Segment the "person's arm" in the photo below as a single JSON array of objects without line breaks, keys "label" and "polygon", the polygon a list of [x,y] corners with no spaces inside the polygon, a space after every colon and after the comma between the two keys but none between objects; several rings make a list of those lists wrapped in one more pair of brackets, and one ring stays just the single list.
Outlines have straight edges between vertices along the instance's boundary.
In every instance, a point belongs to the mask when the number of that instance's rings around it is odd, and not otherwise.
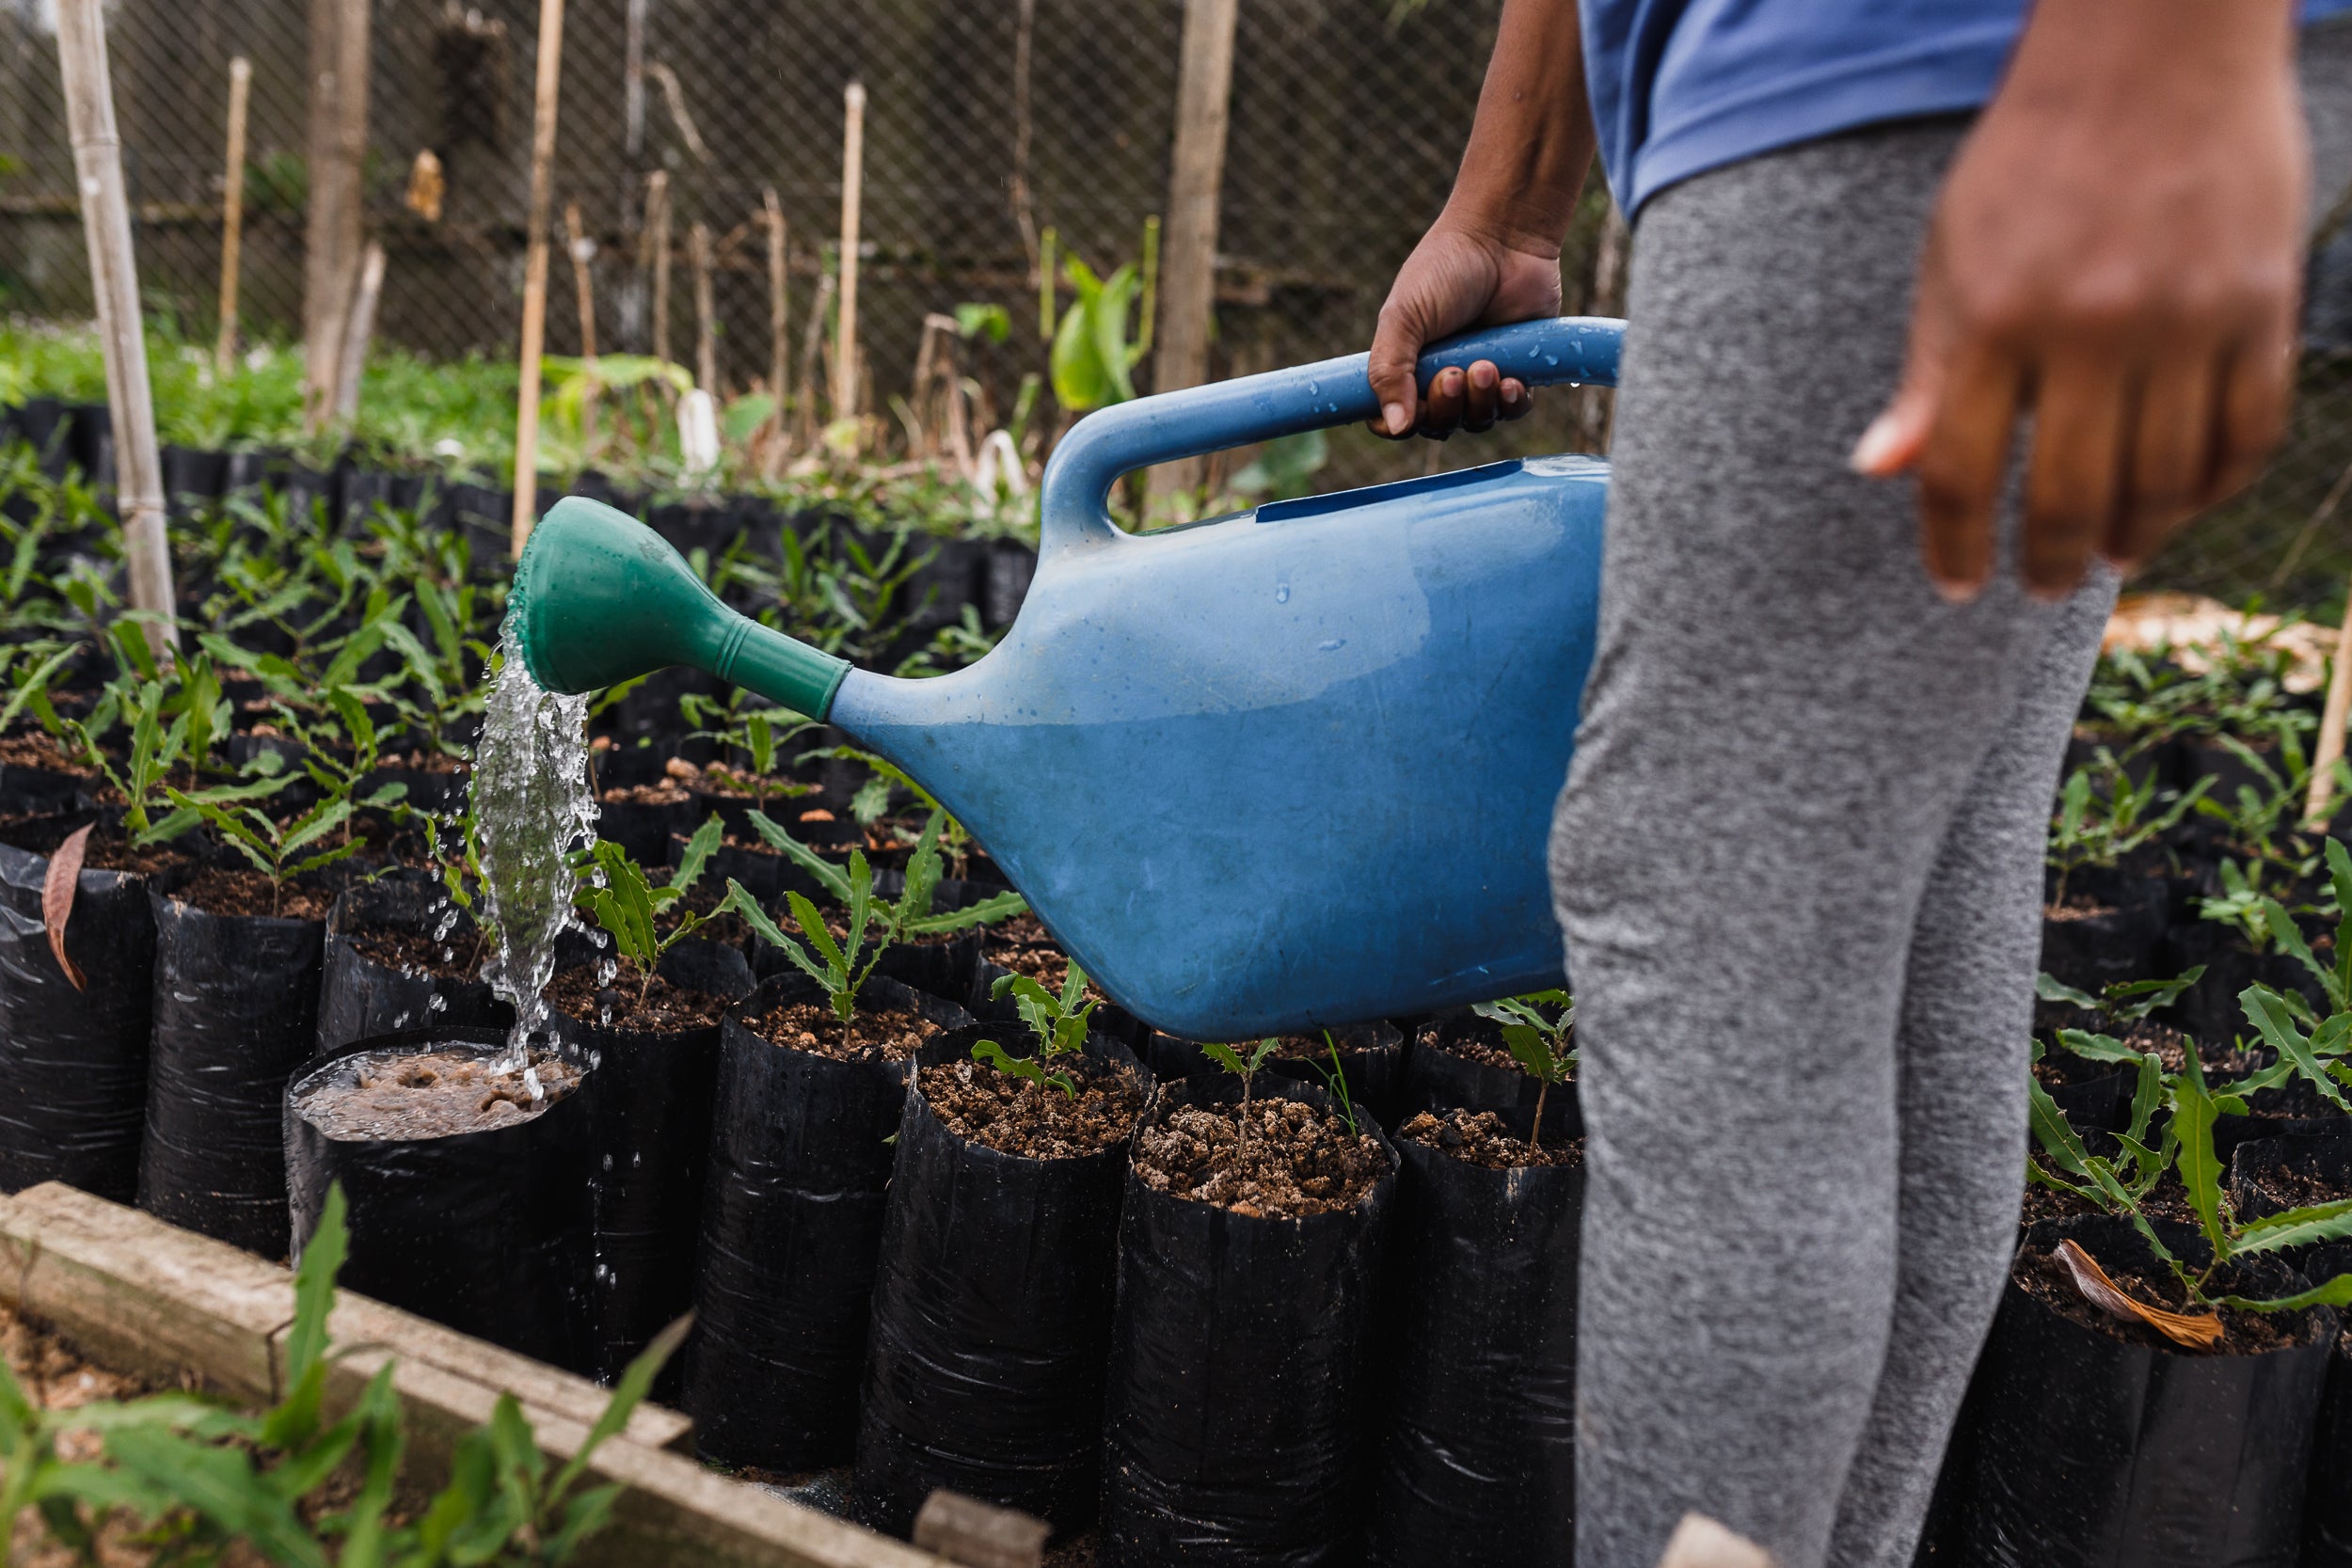
[{"label": "person's arm", "polygon": [[2077,585],[2094,550],[2125,568],[2141,563],[2184,519],[2251,480],[2285,430],[2292,386],[2309,174],[2296,76],[2293,0],[2037,0],[2004,82],[1976,123],[1944,184],[1923,255],[1905,373],[1892,403],[1860,437],[1851,461],[1866,475],[1917,470],[1925,562],[1939,590],[1955,600],[1973,596],[1992,572],[1995,514],[2020,419],[2032,416],[2020,569],[2030,590],[2056,596]]},{"label": "person's arm", "polygon": [[1470,139],[1447,206],[1401,269],[1382,308],[1370,356],[1371,381],[1384,409],[1371,429],[1398,439],[1416,431],[1441,437],[1455,428],[1480,430],[1528,411],[1531,394],[1518,380],[1500,378],[1491,361],[1439,373],[1423,404],[1415,382],[1415,360],[1423,345],[1471,327],[1558,314],[1561,302],[1559,252],[1595,149],[1575,0],[1506,0]]}]

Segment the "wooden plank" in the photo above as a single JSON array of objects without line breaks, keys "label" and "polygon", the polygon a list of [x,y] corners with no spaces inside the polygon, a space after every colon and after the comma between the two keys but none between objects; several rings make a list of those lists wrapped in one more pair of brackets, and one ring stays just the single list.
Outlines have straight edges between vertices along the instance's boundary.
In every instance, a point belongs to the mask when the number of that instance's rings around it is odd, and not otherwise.
[{"label": "wooden plank", "polygon": [[[283,1377],[283,1338],[294,1313],[292,1273],[235,1248],[54,1182],[0,1200],[0,1302],[56,1327],[103,1364],[166,1380],[190,1370],[225,1396],[256,1405],[273,1401]],[[716,1473],[663,1445],[681,1440],[686,1421],[674,1412],[642,1406],[623,1433],[598,1449],[589,1474],[627,1485],[611,1528],[580,1555],[589,1568],[942,1568],[946,1560]],[[340,1294],[329,1330],[342,1352],[331,1365],[329,1407],[342,1410],[389,1359],[407,1422],[406,1478],[419,1486],[438,1484],[456,1442],[488,1418],[501,1389],[520,1400],[543,1450],[558,1461],[578,1450],[606,1396],[595,1386],[353,1293]]]}]

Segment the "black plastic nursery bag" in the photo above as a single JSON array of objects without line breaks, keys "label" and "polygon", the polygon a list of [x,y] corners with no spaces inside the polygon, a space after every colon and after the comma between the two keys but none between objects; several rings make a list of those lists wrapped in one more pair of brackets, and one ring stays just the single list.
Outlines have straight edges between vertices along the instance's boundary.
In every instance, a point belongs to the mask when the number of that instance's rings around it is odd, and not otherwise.
[{"label": "black plastic nursery bag", "polygon": [[470,919],[451,918],[445,892],[438,883],[389,879],[355,885],[338,898],[327,918],[318,1015],[318,1049],[326,1053],[363,1037],[425,1027],[506,1029],[514,1012],[482,979],[462,980],[401,967],[366,956],[357,940],[369,930],[428,937],[447,929],[437,943],[455,953],[470,949],[481,939]]},{"label": "black plastic nursery bag", "polygon": [[[1367,1558],[1384,1568],[1567,1568],[1574,1562],[1576,1301],[1585,1171],[1581,1164],[1493,1170],[1468,1163],[1411,1138],[1395,1143],[1401,1164],[1391,1212],[1388,1265],[1393,1386],[1371,1486]],[[1545,1147],[1577,1137],[1582,1130],[1546,1105]],[[1496,1111],[1513,1135],[1525,1138],[1534,1120],[1532,1109]]]},{"label": "black plastic nursery bag", "polygon": [[66,952],[85,982],[78,989],[62,974],[51,950],[41,907],[49,859],[0,845],[0,1189],[12,1192],[44,1180],[59,1180],[117,1202],[131,1202],[135,1194],[146,1105],[155,935],[145,878],[115,871],[81,870],[65,932]]},{"label": "black plastic nursery bag", "polygon": [[281,1097],[288,1081],[313,1054],[324,921],[275,917],[215,915],[150,891],[155,933],[150,1085],[138,1189],[138,1205],[160,1217],[274,1259],[286,1255],[289,1234]]},{"label": "black plastic nursery bag", "polygon": [[[950,1133],[913,1082],[907,1091],[881,1246],[862,1398],[854,1484],[861,1514],[873,1526],[904,1535],[929,1492],[941,1486],[1042,1517],[1062,1530],[1083,1526],[1096,1511],[1105,1351],[1109,1342],[1117,1232],[1127,1156],[1124,1143],[1089,1156],[1048,1161],[1006,1154]],[[997,1025],[975,1025],[942,1036],[917,1056],[923,1066],[965,1059],[977,1038],[994,1037],[1018,1050]],[[1086,1048],[1093,1059],[1149,1074],[1121,1043],[1092,1037]]]},{"label": "black plastic nursery bag", "polygon": [[504,1050],[503,1032],[437,1026],[363,1038],[332,1053],[287,1085],[283,1122],[294,1237],[298,1250],[314,1231],[330,1184],[341,1180],[348,1205],[349,1252],[340,1278],[342,1286],[534,1358],[576,1371],[590,1368],[594,1130],[586,1083],[549,1102],[530,1119],[482,1131],[415,1139],[332,1137],[303,1108],[310,1093],[351,1083],[358,1067],[389,1057],[453,1050],[489,1058]]},{"label": "black plastic nursery bag", "polygon": [[[2136,1344],[2063,1318],[2023,1291],[2011,1277],[1975,1377],[1972,1477],[1961,1503],[1959,1528],[1979,1562],[2000,1568],[2294,1568],[2315,1418],[2336,1329],[2335,1313],[2324,1308],[2289,1319],[2295,1343],[2259,1354],[2203,1354]],[[2025,1247],[2042,1253],[2071,1236],[2107,1270],[2160,1268],[2127,1221],[2100,1216],[2039,1222],[2027,1229]],[[2248,1266],[2231,1287],[2251,1295],[2283,1294],[2299,1288],[2300,1277],[2273,1259]],[[2158,1223],[2159,1235],[2185,1260],[2200,1244],[2191,1227]]]},{"label": "black plastic nursery bag", "polygon": [[[845,1464],[854,1452],[857,1400],[886,1198],[910,1062],[844,1061],[771,1042],[744,1024],[778,1006],[824,1000],[820,987],[797,972],[763,985],[723,1022],[694,1298],[697,1327],[688,1345],[682,1407],[694,1420],[698,1453],[717,1463],[790,1472]],[[961,1009],[877,977],[860,992],[861,1012],[904,1009],[946,1029],[969,1022]]]},{"label": "black plastic nursery bag", "polygon": [[[1130,1172],[1119,1241],[1119,1278],[1105,1409],[1103,1513],[1098,1550],[1103,1568],[1164,1568],[1168,1563],[1304,1568],[1356,1562],[1375,1399],[1369,1370],[1391,1198],[1396,1183],[1392,1169],[1354,1209],[1295,1220],[1248,1216],[1212,1203],[1152,1190]],[[1237,1088],[1194,1083],[1162,1092],[1151,1112],[1155,1122],[1178,1105],[1238,1098]],[[1330,1097],[1302,1085],[1259,1082],[1254,1099],[1289,1098],[1329,1110]]]}]

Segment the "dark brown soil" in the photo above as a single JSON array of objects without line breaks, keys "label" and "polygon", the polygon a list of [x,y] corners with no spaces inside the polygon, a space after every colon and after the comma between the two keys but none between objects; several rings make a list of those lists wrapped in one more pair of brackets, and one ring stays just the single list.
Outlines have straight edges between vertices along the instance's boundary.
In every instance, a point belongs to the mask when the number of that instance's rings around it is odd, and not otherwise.
[{"label": "dark brown soil", "polygon": [[54,737],[42,731],[24,731],[0,737],[0,765],[40,769],[91,780],[101,777],[97,770],[68,755]]},{"label": "dark brown soil", "polygon": [[2342,1200],[2352,1196],[2342,1184],[2305,1171],[2269,1167],[2253,1174],[2250,1183],[2254,1190],[2280,1208],[2298,1208]]},{"label": "dark brown soil", "polygon": [[275,885],[267,876],[256,869],[212,866],[202,870],[170,895],[177,901],[215,915],[324,920],[334,899],[330,893],[291,882]]},{"label": "dark brown soil", "polygon": [[465,1049],[422,1053],[367,1053],[348,1059],[348,1070],[311,1089],[295,1106],[305,1118],[331,1138],[342,1140],[415,1140],[482,1132],[532,1120],[572,1092],[581,1079],[577,1069],[555,1056],[534,1057],[528,1070],[496,1071],[497,1060]]},{"label": "dark brown soil", "polygon": [[[192,863],[194,858],[182,844],[161,844],[134,848],[125,837],[101,830],[93,832],[86,847],[84,868],[158,876],[180,871]],[[51,814],[0,818],[0,840],[34,853],[50,856],[87,818],[59,817]]]},{"label": "dark brown soil", "polygon": [[612,803],[656,804],[681,804],[691,799],[690,793],[675,781],[665,780],[656,784],[604,789],[599,796],[600,800]]},{"label": "dark brown soil", "polygon": [[621,959],[609,990],[598,987],[596,963],[558,971],[544,995],[550,1006],[578,1022],[614,1028],[658,1033],[680,1031],[715,1024],[730,1004],[723,998],[673,985],[667,978],[656,974],[648,988],[633,960]]},{"label": "dark brown soil", "polygon": [[[2036,1184],[2026,1187],[2021,1210],[2021,1224],[2028,1225],[2044,1219],[2064,1218],[2105,1213],[2106,1210],[2088,1200]],[[2151,1219],[2193,1225],[2199,1222],[2179,1178],[2168,1170],[2140,1206]]]},{"label": "dark brown soil", "polygon": [[1369,1134],[1351,1134],[1343,1118],[1293,1100],[1269,1098],[1252,1101],[1245,1119],[1241,1105],[1178,1106],[1160,1123],[1138,1134],[1134,1166],[1140,1180],[1154,1190],[1217,1205],[1246,1217],[1301,1218],[1348,1208],[1364,1198],[1389,1168],[1377,1141]]},{"label": "dark brown soil", "polygon": [[477,979],[492,953],[489,943],[461,920],[445,942],[435,942],[429,932],[397,927],[364,927],[347,934],[352,946],[363,958],[408,974],[425,974],[451,980]]},{"label": "dark brown soil", "polygon": [[757,1017],[745,1020],[748,1028],[770,1042],[841,1061],[881,1060],[894,1062],[909,1060],[939,1029],[913,1013],[901,1010],[855,1014],[846,1034],[839,1019],[823,1004],[803,1002],[773,1007]]},{"label": "dark brown soil", "polygon": [[[1014,974],[1028,976],[1057,994],[1068,979],[1070,958],[1056,945],[1035,914],[1025,912],[985,927],[984,958]],[[1085,995],[1092,1000],[1107,1000],[1089,980]]]},{"label": "dark brown soil", "polygon": [[1053,938],[1034,912],[1025,911],[989,927],[993,942],[1052,945]]},{"label": "dark brown soil", "polygon": [[[1278,1037],[1274,1056],[1284,1059],[1328,1061],[1329,1045],[1321,1031],[1311,1035],[1292,1035]],[[1343,1056],[1346,1055],[1346,1047],[1341,1047]]]},{"label": "dark brown soil", "polygon": [[[2211,1348],[2201,1350],[2177,1342],[2143,1322],[2122,1320],[2084,1299],[2066,1266],[2050,1251],[2022,1251],[2012,1267],[2012,1278],[2026,1293],[2069,1322],[2099,1331],[2123,1342],[2187,1355],[2255,1354],[2309,1341],[2322,1320],[2314,1312],[2265,1314],[2220,1309],[2224,1334]],[[2119,1266],[2112,1259],[2097,1258],[2111,1280],[2133,1299],[2166,1310],[2188,1311],[2185,1293],[2168,1269],[2150,1273]]]},{"label": "dark brown soil", "polygon": [[440,775],[452,775],[466,771],[469,766],[465,759],[447,753],[416,749],[405,752],[384,752],[377,757],[376,766],[383,768],[394,768]]},{"label": "dark brown soil", "polygon": [[1110,1148],[1127,1137],[1143,1107],[1142,1085],[1132,1070],[1099,1066],[1080,1057],[1064,1056],[1049,1066],[1049,1071],[1072,1077],[1077,1089],[1074,1098],[1057,1087],[1012,1076],[978,1061],[963,1060],[923,1069],[918,1075],[922,1093],[945,1126],[957,1135],[1005,1153],[1041,1160],[1073,1158]]},{"label": "dark brown soil", "polygon": [[1397,1135],[1439,1150],[1462,1162],[1494,1170],[1532,1166],[1573,1167],[1583,1164],[1581,1138],[1550,1147],[1533,1146],[1510,1134],[1500,1117],[1491,1112],[1455,1109],[1438,1113],[1422,1112],[1398,1128]]}]

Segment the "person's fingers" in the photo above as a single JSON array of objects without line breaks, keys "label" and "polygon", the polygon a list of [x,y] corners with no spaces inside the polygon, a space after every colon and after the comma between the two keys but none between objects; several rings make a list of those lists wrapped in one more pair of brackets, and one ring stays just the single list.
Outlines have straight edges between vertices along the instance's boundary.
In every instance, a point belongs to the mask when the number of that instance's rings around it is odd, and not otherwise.
[{"label": "person's fingers", "polygon": [[[1959,345],[1951,361],[1915,378],[1917,386],[1933,389],[1932,417],[1915,447],[1924,559],[1931,580],[1944,597],[1957,602],[1972,598],[1989,577],[1994,554],[1994,516],[2012,439],[2012,430],[2023,389],[2024,371],[2009,354],[1979,339]],[[1909,399],[1930,395],[1908,385],[1890,414],[1906,420],[1917,418]],[[1886,441],[1912,439],[1907,422]]]},{"label": "person's fingers", "polygon": [[1369,355],[1369,378],[1382,409],[1367,425],[1374,434],[1391,439],[1405,439],[1413,434],[1421,414],[1415,366],[1425,337],[1417,312],[1392,300],[1380,310]]},{"label": "person's fingers", "polygon": [[2046,369],[2037,387],[2032,450],[2026,471],[2019,565],[2024,583],[2038,596],[2056,598],[2079,586],[2094,550],[2106,538],[2119,508],[2131,460],[2132,409],[2128,384],[2117,375],[2110,355],[2088,353],[2064,356]]},{"label": "person's fingers", "polygon": [[1460,425],[1467,400],[1467,376],[1459,367],[1448,367],[1438,372],[1433,378],[1422,402],[1418,429],[1425,436],[1440,439],[1450,436]]},{"label": "person's fingers", "polygon": [[2281,331],[2275,325],[2231,355],[2221,373],[2216,451],[2211,487],[2201,500],[2209,505],[2245,487],[2259,474],[2286,433],[2292,402],[2294,327],[2290,319]]},{"label": "person's fingers", "polygon": [[1498,368],[1489,360],[1477,360],[1467,369],[1462,430],[1477,434],[1490,429],[1498,417],[1501,396],[1501,376]]},{"label": "person's fingers", "polygon": [[1533,410],[1534,403],[1532,392],[1525,383],[1516,378],[1504,377],[1501,385],[1500,416],[1504,420],[1518,420],[1524,417]]},{"label": "person's fingers", "polygon": [[2108,527],[2102,553],[2120,569],[2128,571],[2145,562],[2164,538],[2197,508],[2209,485],[2214,467],[2216,367],[2208,356],[2183,356],[2157,364],[2137,386],[2136,405],[2127,433],[2129,458],[2126,491]]}]

